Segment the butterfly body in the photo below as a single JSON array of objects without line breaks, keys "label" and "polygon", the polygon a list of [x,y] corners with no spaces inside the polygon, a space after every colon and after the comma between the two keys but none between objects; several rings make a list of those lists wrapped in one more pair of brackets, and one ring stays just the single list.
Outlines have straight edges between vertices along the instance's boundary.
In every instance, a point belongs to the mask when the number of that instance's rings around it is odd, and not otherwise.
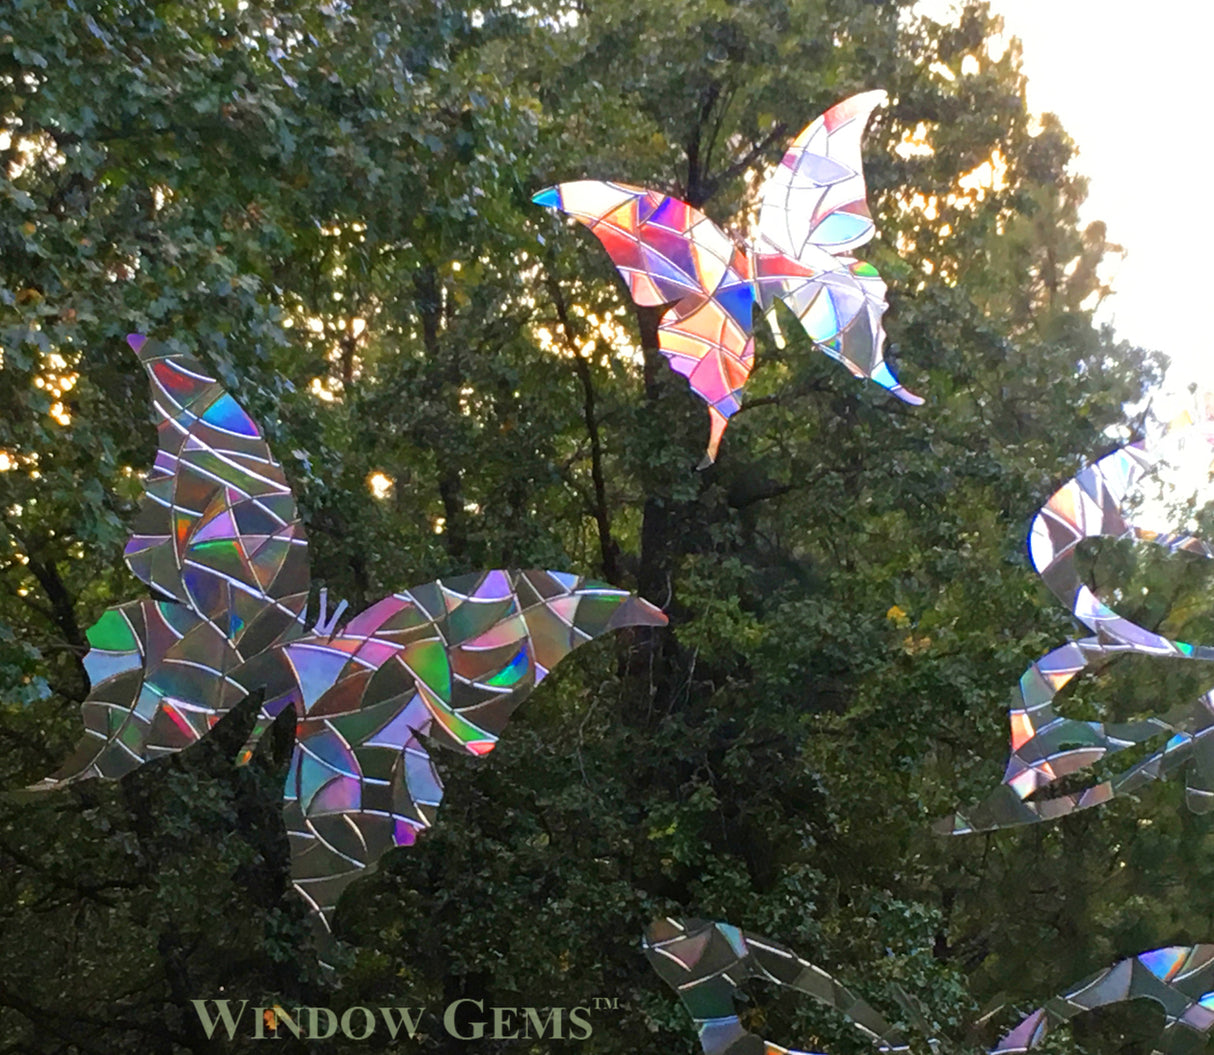
[{"label": "butterfly body", "polygon": [[327,940],[337,900],[347,884],[372,869],[385,849],[410,844],[435,818],[443,790],[425,741],[483,756],[493,748],[510,715],[558,661],[576,647],[613,628],[666,623],[661,612],[624,591],[561,572],[498,570],[446,578],[386,597],[339,626],[342,609],[308,627],[305,621],[309,584],[305,536],[286,479],[252,419],[196,361],[133,336],[129,341],[148,369],[161,442],[126,556],[133,571],[160,596],[111,608],[87,631],[91,649],[84,662],[92,686],[83,707],[85,737],[73,758],[36,787],[47,790],[84,778],[117,779],[147,761],[181,750],[205,736],[225,713],[255,690],[263,693],[263,704],[240,760],[247,763],[264,731],[288,707],[296,714],[296,743],[284,788],[284,812],[291,841],[293,886],[311,907],[322,944]]},{"label": "butterfly body", "polygon": [[742,392],[754,364],[753,309],[767,311],[780,338],[771,310],[778,298],[792,310],[816,344],[858,376],[871,378],[911,404],[923,401],[902,387],[884,362],[882,316],[886,307],[886,287],[873,267],[846,254],[871,239],[875,230],[866,202],[860,156],[860,136],[866,119],[885,93],[871,91],[842,102],[802,131],[765,185],[754,237],[739,244],[697,208],[676,198],[626,184],[588,180],[563,183],[536,194],[534,202],[563,211],[586,225],[602,242],[639,306],[669,306],[659,323],[658,344],[674,370],[687,378],[692,388],[708,405],[712,425],[706,461],[714,460],[728,419],[740,408]]}]

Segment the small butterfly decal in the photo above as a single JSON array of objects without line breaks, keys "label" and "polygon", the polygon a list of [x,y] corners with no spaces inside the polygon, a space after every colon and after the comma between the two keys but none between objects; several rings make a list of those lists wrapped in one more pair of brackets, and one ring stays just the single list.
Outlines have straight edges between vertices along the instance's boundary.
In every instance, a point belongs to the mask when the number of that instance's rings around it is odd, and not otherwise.
[{"label": "small butterfly decal", "polygon": [[647,929],[642,948],[655,971],[678,995],[694,1021],[704,1055],[808,1055],[764,1040],[744,1028],[735,1009],[734,1000],[746,978],[763,979],[801,992],[842,1013],[882,1051],[906,1051],[909,1046],[878,1012],[826,974],[788,949],[768,939],[748,934],[729,924],[695,919],[664,918],[654,921]]},{"label": "small butterfly decal", "polygon": [[491,751],[513,711],[569,651],[612,629],[667,623],[659,609],[625,591],[558,571],[495,570],[443,579],[387,597],[341,625],[344,603],[330,616],[323,592],[317,625],[304,624],[310,583],[305,538],[291,489],[255,422],[197,360],[133,335],[127,339],[149,373],[160,446],[125,557],[134,574],[152,587],[155,597],[109,608],[87,633],[91,648],[84,661],[92,688],[82,707],[86,733],[74,757],[35,788],[52,789],[85,778],[117,779],[146,762],[181,750],[205,736],[227,711],[256,690],[265,698],[240,762],[248,762],[260,736],[284,709],[295,709],[296,742],[283,792],[294,888],[310,908],[322,954],[326,949],[337,901],[348,883],[370,872],[387,849],[409,845],[434,822],[444,789],[423,739],[480,756]]},{"label": "small butterfly decal", "polygon": [[757,303],[766,314],[778,343],[783,344],[773,302],[782,299],[819,347],[858,377],[870,378],[910,404],[924,402],[902,386],[884,361],[882,317],[887,307],[886,287],[875,268],[848,254],[872,239],[876,229],[867,204],[860,141],[870,113],[887,98],[883,91],[870,91],[838,103],[801,132],[761,189],[759,218],[754,237],[741,246],[700,211],[679,199],[635,186],[591,180],[562,183],[535,194],[533,202],[565,212],[587,226],[603,244],[629,288],[633,301],[642,306],[671,305],[662,317],[658,333],[660,350],[710,408],[711,432],[704,466],[714,461],[729,418],[737,409],[754,360],[753,309]]},{"label": "small butterfly decal", "polygon": [[[1053,592],[1094,635],[1069,642],[1031,664],[1020,680],[1018,698],[1010,709],[1010,756],[1001,785],[976,807],[943,819],[936,827],[941,834],[963,834],[1056,819],[1109,801],[1188,767],[1187,803],[1195,813],[1214,810],[1214,690],[1157,716],[1120,724],[1073,720],[1060,715],[1053,704],[1058,693],[1087,667],[1100,667],[1119,654],[1134,653],[1162,659],[1213,661],[1214,647],[1172,640],[1120,615],[1096,596],[1083,580],[1075,563],[1079,544],[1088,538],[1107,537],[1139,541],[1210,558],[1214,551],[1205,541],[1184,533],[1171,533],[1133,522],[1141,515],[1132,511],[1137,485],[1159,462],[1163,448],[1142,439],[1094,462],[1054,493],[1034,519],[1029,534],[1030,561]],[[1052,796],[1041,794],[1061,779],[1081,771],[1114,754],[1159,738],[1161,745],[1147,758],[1100,782],[1080,790]],[[1210,421],[1196,426],[1188,417],[1169,431],[1168,444],[1207,446],[1211,436]]]},{"label": "small butterfly decal", "polygon": [[1190,946],[1174,946],[1147,951],[1088,977],[1025,1018],[993,1048],[990,1055],[1020,1055],[1038,1047],[1052,1029],[1069,1021],[1085,1011],[1137,999],[1151,999],[1163,1008],[1165,1025],[1150,1055],[1177,1055],[1205,1050],[1204,1041],[1214,1024],[1214,944],[1201,944]]}]

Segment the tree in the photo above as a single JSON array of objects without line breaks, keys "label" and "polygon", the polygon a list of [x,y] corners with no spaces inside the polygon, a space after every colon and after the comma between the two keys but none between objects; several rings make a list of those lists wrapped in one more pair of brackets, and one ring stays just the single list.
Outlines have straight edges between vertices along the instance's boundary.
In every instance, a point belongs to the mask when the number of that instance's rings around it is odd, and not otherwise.
[{"label": "tree", "polygon": [[[231,993],[252,1003],[441,1006],[464,995],[502,1006],[572,1006],[606,995],[628,1008],[597,1014],[584,1050],[696,1049],[688,1020],[637,951],[644,924],[665,911],[727,920],[796,948],[897,1018],[896,984],[910,993],[947,1051],[981,1051],[1004,1025],[1063,984],[1149,946],[1205,938],[1206,823],[1177,808],[1178,787],[1053,827],[947,841],[930,834],[931,820],[985,794],[1005,753],[1003,704],[1025,665],[1071,632],[1023,558],[1023,529],[1052,488],[1127,432],[1124,408],[1156,380],[1159,362],[1091,324],[1105,232],[1076,224],[1083,191],[1063,129],[1026,113],[1017,49],[995,50],[990,12],[972,4],[952,27],[916,17],[909,5],[840,0],[691,1],[661,13],[622,3],[316,5],[29,0],[0,14],[2,372],[0,735],[7,788],[45,776],[77,738],[85,629],[107,605],[143,594],[118,557],[152,451],[143,384],[120,336],[143,329],[204,356],[265,427],[304,509],[316,576],[356,608],[391,589],[492,563],[599,572],[669,608],[671,629],[580,652],[514,720],[499,750],[483,761],[442,760],[449,793],[436,829],[347,894],[338,921],[348,945],[340,989],[332,990],[308,949],[301,908],[285,896],[286,843],[275,818],[290,731],[243,770],[229,764],[253,711],[235,713],[207,744],[118,783],[0,807],[4,883],[0,1010],[15,1051],[227,1050],[204,1036],[188,1000]],[[722,222],[752,205],[756,180],[801,126],[847,93],[880,85],[892,94],[866,136],[866,169],[880,236],[865,254],[891,281],[890,334],[902,375],[929,403],[913,410],[854,380],[793,333],[786,350],[759,336],[759,366],[713,470],[691,471],[705,440],[703,410],[655,352],[656,313],[631,307],[598,243],[529,204],[532,192],[562,178],[615,178],[677,192]],[[758,989],[750,1020],[775,1041],[865,1051],[840,1020]],[[424,1050],[456,1048],[431,1016]]]}]

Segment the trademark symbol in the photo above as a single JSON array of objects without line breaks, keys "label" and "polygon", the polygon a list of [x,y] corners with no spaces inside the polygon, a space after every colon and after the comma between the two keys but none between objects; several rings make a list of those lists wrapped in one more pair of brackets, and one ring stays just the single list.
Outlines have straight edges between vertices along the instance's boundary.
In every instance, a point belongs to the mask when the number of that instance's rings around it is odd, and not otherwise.
[{"label": "trademark symbol", "polygon": [[619,998],[611,997],[593,997],[593,1010],[617,1010],[621,1009]]}]

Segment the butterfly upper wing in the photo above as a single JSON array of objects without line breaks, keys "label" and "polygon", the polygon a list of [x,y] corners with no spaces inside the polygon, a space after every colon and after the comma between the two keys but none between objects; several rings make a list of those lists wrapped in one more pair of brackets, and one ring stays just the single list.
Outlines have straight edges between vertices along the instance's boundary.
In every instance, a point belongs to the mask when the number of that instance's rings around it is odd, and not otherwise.
[{"label": "butterfly upper wing", "polygon": [[694,1020],[705,1055],[757,1055],[779,1053],[803,1055],[764,1041],[741,1026],[733,1000],[746,978],[764,979],[795,989],[842,1013],[883,1051],[905,1051],[908,1045],[878,1012],[821,970],[778,943],[748,934],[726,923],[667,918],[654,921],[647,930],[643,944],[647,958],[661,978],[676,991]]},{"label": "butterfly upper wing", "polygon": [[634,186],[596,181],[575,181],[551,187],[533,197],[538,204],[560,209],[587,226],[603,244],[627,284],[633,300],[643,306],[672,305],[661,320],[658,336],[660,350],[709,407],[712,428],[706,460],[713,461],[729,417],[739,408],[741,393],[753,365],[752,313],[754,297],[748,258],[704,213],[675,198]]},{"label": "butterfly upper wing", "polygon": [[883,91],[870,91],[839,102],[800,133],[763,187],[754,245],[754,277],[761,305],[767,310],[778,296],[794,312],[812,339],[828,354],[846,365],[856,376],[871,378],[907,402],[918,404],[924,401],[901,386],[885,362],[882,317],[887,307],[886,287],[875,268],[848,255],[872,238],[876,230],[867,202],[860,144],[870,113],[887,98]]},{"label": "butterfly upper wing", "polygon": [[296,747],[286,783],[286,821],[292,845],[292,876],[295,887],[314,911],[322,944],[340,894],[350,882],[374,868],[381,854],[394,846],[408,845],[434,821],[443,787],[422,738],[480,756],[491,751],[511,714],[558,661],[579,645],[620,626],[665,624],[662,613],[625,591],[557,572],[497,570],[433,582],[387,598],[362,612],[331,638],[311,633],[276,649],[257,664],[277,663],[290,677],[259,674],[256,681],[284,687],[285,694],[268,691],[266,717],[290,703],[300,711]]},{"label": "butterfly upper wing", "polygon": [[125,556],[132,571],[162,596],[109,609],[87,633],[91,648],[84,662],[92,686],[83,706],[86,733],[75,755],[55,774],[36,786],[44,788],[87,777],[116,778],[152,758],[179,750],[198,739],[247,692],[239,668],[297,622],[307,600],[308,577],[304,539],[291,493],[256,424],[216,380],[188,355],[169,352],[136,334],[128,339],[149,375],[160,444]]},{"label": "butterfly upper wing", "polygon": [[145,481],[145,496],[124,556],[135,575],[213,623],[250,656],[268,645],[304,613],[309,585],[306,544],[293,495],[258,426],[216,379],[210,377],[194,357],[167,351],[140,336],[129,338],[150,377],[160,443],[153,469]]},{"label": "butterfly upper wing", "polygon": [[800,132],[762,188],[756,241],[765,252],[781,253],[795,262],[817,248],[837,255],[849,252],[871,241],[876,228],[868,206],[862,164],[862,135],[870,114],[887,100],[886,92],[878,90],[855,95],[833,106]]},{"label": "butterfly upper wing", "polygon": [[1158,948],[1124,960],[1079,982],[1022,1020],[1020,1024],[1000,1040],[990,1055],[1018,1055],[1037,1048],[1053,1027],[1064,1024],[1085,1011],[1140,998],[1150,999],[1163,1007],[1165,1024],[1152,1055],[1170,1055],[1201,1050],[1214,1024],[1214,944]]},{"label": "butterfly upper wing", "polygon": [[[1129,512],[1135,486],[1157,461],[1142,441],[1117,450],[1090,465],[1053,494],[1034,519],[1029,536],[1031,562],[1049,587],[1095,635],[1065,644],[1032,663],[1020,680],[1019,698],[1010,711],[1011,753],[1001,787],[974,809],[945,819],[939,830],[957,834],[1047,820],[1095,806],[1196,761],[1189,789],[1190,806],[1202,812],[1214,806],[1214,691],[1161,715],[1130,723],[1112,724],[1074,720],[1059,715],[1053,703],[1056,696],[1079,672],[1128,651],[1160,658],[1214,660],[1214,648],[1177,641],[1152,631],[1118,614],[1087,587],[1075,561],[1081,541],[1101,537],[1134,539],[1208,557],[1214,554],[1207,543],[1186,534],[1168,534],[1135,522]],[[1166,733],[1171,737],[1160,750],[1122,774],[1077,792],[1030,801],[1030,796],[1116,752],[1142,743]]]}]

